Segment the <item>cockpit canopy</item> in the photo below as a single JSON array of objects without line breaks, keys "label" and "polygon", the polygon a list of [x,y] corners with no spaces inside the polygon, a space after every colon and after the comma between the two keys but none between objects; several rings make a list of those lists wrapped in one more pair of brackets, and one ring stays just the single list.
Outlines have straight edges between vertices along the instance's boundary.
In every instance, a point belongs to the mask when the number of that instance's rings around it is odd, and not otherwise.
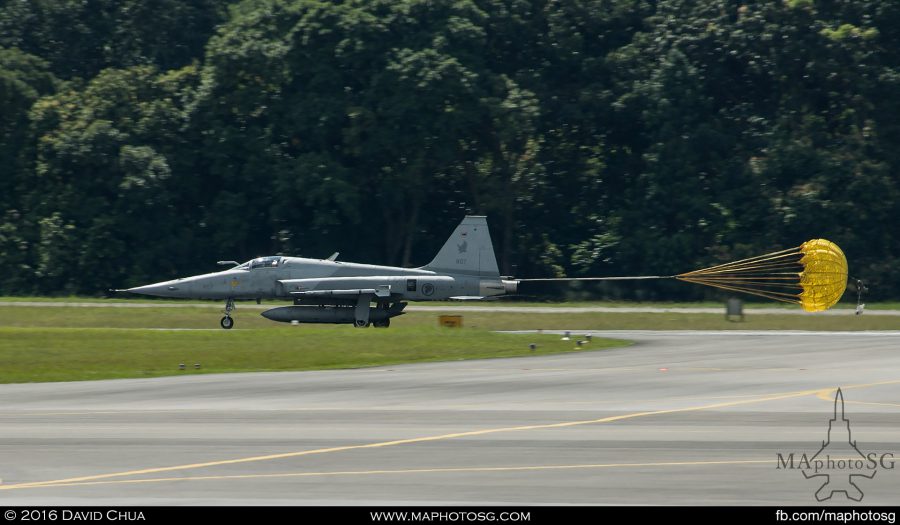
[{"label": "cockpit canopy", "polygon": [[265,257],[260,257],[244,263],[238,266],[237,269],[248,270],[253,270],[261,268],[277,268],[282,263],[283,257],[277,256],[269,256]]}]

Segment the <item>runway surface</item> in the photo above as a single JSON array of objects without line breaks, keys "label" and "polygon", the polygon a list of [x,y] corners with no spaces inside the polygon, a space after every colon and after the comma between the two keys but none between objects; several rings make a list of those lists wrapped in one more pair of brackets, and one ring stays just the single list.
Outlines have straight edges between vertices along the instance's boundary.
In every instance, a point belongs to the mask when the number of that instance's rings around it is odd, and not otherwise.
[{"label": "runway surface", "polygon": [[[633,347],[544,357],[423,364],[354,370],[187,376],[140,380],[0,385],[0,500],[7,504],[514,504],[812,504],[822,478],[806,479],[799,470],[777,469],[776,453],[814,454],[826,438],[836,387],[842,387],[853,437],[862,453],[892,453],[900,459],[900,332],[863,333],[709,332],[618,332],[601,334],[635,340]],[[855,479],[867,504],[896,504],[900,498],[899,470],[881,467],[872,479]],[[832,503],[847,504],[843,494],[835,494]],[[831,439],[842,440],[837,424]]]}]

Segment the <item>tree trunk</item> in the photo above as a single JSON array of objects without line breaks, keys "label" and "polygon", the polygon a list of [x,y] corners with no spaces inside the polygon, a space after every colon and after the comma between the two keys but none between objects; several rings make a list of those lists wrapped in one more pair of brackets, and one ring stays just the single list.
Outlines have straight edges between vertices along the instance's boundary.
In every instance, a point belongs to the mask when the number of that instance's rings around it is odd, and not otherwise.
[{"label": "tree trunk", "polygon": [[411,257],[414,238],[417,230],[419,213],[421,206],[419,203],[420,199],[415,198],[413,203],[410,217],[406,225],[406,232],[401,265],[405,267],[411,266]]}]

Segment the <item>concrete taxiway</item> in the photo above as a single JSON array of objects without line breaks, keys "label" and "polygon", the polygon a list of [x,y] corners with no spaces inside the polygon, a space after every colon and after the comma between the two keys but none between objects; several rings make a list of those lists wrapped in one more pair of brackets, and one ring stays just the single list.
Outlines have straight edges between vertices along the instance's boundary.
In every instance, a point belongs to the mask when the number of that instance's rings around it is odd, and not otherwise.
[{"label": "concrete taxiway", "polygon": [[[7,385],[0,388],[0,501],[9,504],[582,504],[818,504],[813,496],[824,479],[806,479],[799,470],[778,469],[777,454],[813,455],[827,436],[836,387],[842,387],[852,436],[861,452],[900,456],[900,333],[722,332],[606,332],[598,335],[634,340],[633,347],[541,357],[421,364],[353,370],[184,376],[154,379]],[[897,504],[900,499],[900,473],[886,461],[871,478],[854,478],[867,504]],[[831,503],[847,504],[843,493],[835,493]],[[835,444],[847,436],[833,429]]]}]

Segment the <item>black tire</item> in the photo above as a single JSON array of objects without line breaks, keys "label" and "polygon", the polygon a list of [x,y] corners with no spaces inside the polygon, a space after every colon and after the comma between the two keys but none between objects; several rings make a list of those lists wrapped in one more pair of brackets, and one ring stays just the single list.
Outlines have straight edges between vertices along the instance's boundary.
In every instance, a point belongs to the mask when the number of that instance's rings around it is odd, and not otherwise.
[{"label": "black tire", "polygon": [[366,327],[370,324],[360,320],[356,320],[354,323],[354,326],[358,328],[361,328]]},{"label": "black tire", "polygon": [[386,328],[390,326],[390,321],[391,320],[387,319],[382,321],[377,321],[373,323],[373,326],[377,328]]},{"label": "black tire", "polygon": [[222,328],[227,330],[233,328],[234,324],[234,320],[229,316],[225,316],[221,319],[220,324]]}]

